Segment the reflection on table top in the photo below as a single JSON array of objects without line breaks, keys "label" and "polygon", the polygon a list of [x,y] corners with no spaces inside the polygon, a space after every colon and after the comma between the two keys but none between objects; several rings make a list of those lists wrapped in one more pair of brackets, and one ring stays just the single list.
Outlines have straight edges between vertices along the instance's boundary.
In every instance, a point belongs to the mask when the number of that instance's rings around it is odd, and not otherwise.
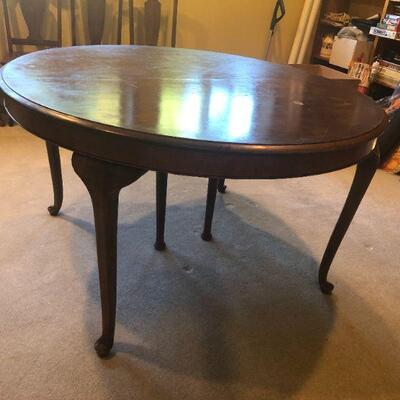
[{"label": "reflection on table top", "polygon": [[318,77],[288,66],[276,65],[254,59],[218,53],[179,49],[130,46],[91,46],[47,50],[22,57],[8,64],[2,71],[2,88],[17,97],[22,97],[35,104],[77,120],[85,120],[108,126],[107,130],[122,128],[124,135],[135,135],[135,132],[155,134],[170,137],[216,142],[262,145],[298,145],[335,142],[350,140],[363,135],[376,136],[380,134],[385,121],[384,113],[368,98],[339,83]]}]

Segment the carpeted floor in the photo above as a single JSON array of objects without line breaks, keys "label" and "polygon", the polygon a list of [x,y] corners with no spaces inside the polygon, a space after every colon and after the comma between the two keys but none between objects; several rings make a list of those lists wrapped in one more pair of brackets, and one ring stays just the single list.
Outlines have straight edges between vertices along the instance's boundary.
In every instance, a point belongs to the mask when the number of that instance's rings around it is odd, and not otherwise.
[{"label": "carpeted floor", "polygon": [[399,178],[379,171],[334,262],[330,280],[336,284],[334,296],[321,295],[316,283],[317,267],[352,180],[354,168],[322,176],[282,181],[228,181],[228,192],[217,200],[213,243],[200,240],[207,180],[183,177],[170,177],[166,234],[168,249],[164,254],[153,250],[155,219],[155,176],[150,173],[122,192],[120,209],[118,313],[114,357],[108,360],[98,360],[92,346],[100,331],[100,310],[92,211],[88,194],[70,166],[70,152],[62,151],[65,186],[64,206],[59,217],[50,217],[45,210],[51,201],[52,193],[44,143],[17,127],[0,129],[0,356],[0,400],[188,399],[192,400],[353,399],[400,399],[400,247]]}]

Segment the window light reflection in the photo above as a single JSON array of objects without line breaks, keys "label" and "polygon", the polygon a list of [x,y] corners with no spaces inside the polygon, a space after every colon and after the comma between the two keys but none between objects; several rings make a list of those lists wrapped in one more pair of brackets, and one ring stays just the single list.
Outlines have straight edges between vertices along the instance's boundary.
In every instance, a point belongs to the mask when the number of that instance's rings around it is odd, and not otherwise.
[{"label": "window light reflection", "polygon": [[197,134],[200,132],[200,128],[202,107],[202,96],[199,92],[194,90],[190,87],[186,88],[183,100],[183,104],[181,104],[181,108],[178,117],[178,123],[179,129],[186,133]]},{"label": "window light reflection", "polygon": [[216,119],[218,119],[225,116],[229,106],[229,94],[226,90],[219,88],[214,87],[211,91],[211,95],[209,109],[209,118],[211,122]]},{"label": "window light reflection", "polygon": [[251,129],[254,110],[254,101],[252,97],[245,95],[235,95],[232,100],[230,114],[228,131],[228,135],[232,138],[242,138],[248,135]]},{"label": "window light reflection", "polygon": [[[222,134],[233,139],[244,139],[251,131],[255,106],[253,97],[248,94],[248,91],[239,93],[234,90],[230,91],[221,87],[212,87],[210,92],[208,101],[206,102],[205,95],[197,84],[190,84],[179,87],[174,87],[166,88],[162,91],[161,98],[159,121],[159,129],[162,131],[168,131],[179,136],[184,135],[191,137],[199,136],[200,132],[207,135],[208,132],[210,138],[216,138]],[[203,106],[208,103],[208,115],[204,113]]]},{"label": "window light reflection", "polygon": [[162,90],[161,96],[160,110],[159,119],[159,129],[163,131],[164,130],[174,133],[177,128],[176,120],[181,105],[179,100],[180,96],[179,90],[178,92],[172,88],[167,87]]}]

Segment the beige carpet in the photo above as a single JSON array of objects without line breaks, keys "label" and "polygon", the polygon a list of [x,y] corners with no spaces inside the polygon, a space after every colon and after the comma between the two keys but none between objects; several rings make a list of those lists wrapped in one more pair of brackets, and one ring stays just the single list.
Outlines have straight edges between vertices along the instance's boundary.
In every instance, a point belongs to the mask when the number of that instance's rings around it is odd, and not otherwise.
[{"label": "beige carpet", "polygon": [[154,174],[149,174],[122,192],[120,211],[118,314],[114,357],[109,360],[98,360],[92,346],[100,331],[100,310],[92,212],[88,194],[72,170],[69,152],[62,152],[65,184],[65,198],[61,216],[53,218],[46,213],[52,194],[44,143],[18,128],[1,128],[0,133],[0,356],[0,400],[113,399],[267,400],[274,399],[400,399],[400,247],[399,178],[379,171],[334,262],[330,280],[337,285],[333,297],[322,296],[316,284],[317,267],[352,180],[354,168],[322,176],[282,181],[228,181],[228,192],[217,200],[213,243],[205,243],[200,239],[206,190],[206,180],[184,177],[170,177],[166,238],[169,250],[160,254],[153,249],[155,213]]}]

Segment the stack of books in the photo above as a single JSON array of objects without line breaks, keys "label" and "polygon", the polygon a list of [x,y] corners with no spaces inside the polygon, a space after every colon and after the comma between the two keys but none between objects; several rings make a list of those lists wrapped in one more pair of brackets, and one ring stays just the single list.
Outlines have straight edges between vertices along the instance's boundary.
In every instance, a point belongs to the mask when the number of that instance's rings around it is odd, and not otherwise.
[{"label": "stack of books", "polygon": [[384,60],[380,60],[379,63],[380,64],[375,77],[374,78],[375,81],[381,84],[389,87],[394,89],[399,85],[400,81],[400,65],[395,64]]},{"label": "stack of books", "polygon": [[400,16],[391,14],[387,14],[382,22],[378,23],[376,27],[371,27],[370,34],[373,35],[382,37],[396,40],[400,40]]}]

